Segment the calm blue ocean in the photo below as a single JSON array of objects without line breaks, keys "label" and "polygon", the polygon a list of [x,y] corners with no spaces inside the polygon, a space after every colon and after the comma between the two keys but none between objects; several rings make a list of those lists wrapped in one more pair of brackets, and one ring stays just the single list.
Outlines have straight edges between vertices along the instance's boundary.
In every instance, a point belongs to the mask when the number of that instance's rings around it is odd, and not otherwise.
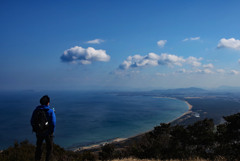
[{"label": "calm blue ocean", "polygon": [[39,99],[46,94],[50,95],[51,101],[50,106],[56,110],[57,124],[54,142],[66,148],[77,146],[86,145],[119,137],[120,138],[130,137],[149,130],[163,122],[168,122],[181,115],[188,110],[187,104],[183,101],[165,98],[156,98],[152,96],[121,95],[103,92],[29,92],[10,92],[0,93],[0,149],[4,149],[11,145],[13,145],[14,141],[22,141],[26,139],[35,144],[35,134],[31,132],[30,120],[32,112],[39,103]]}]

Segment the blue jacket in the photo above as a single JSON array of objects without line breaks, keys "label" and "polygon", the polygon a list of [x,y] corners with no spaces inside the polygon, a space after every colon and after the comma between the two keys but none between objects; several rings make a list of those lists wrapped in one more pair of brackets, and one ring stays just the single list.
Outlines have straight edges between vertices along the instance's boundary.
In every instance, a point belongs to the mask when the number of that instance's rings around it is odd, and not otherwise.
[{"label": "blue jacket", "polygon": [[48,109],[47,113],[46,114],[49,124],[49,129],[46,133],[42,134],[39,135],[52,135],[54,133],[56,125],[56,117],[54,111],[52,109],[51,110],[49,106],[45,105],[39,105],[41,106],[37,106],[35,110],[33,112],[31,120],[31,124],[33,124],[33,116],[36,110],[41,109]]}]

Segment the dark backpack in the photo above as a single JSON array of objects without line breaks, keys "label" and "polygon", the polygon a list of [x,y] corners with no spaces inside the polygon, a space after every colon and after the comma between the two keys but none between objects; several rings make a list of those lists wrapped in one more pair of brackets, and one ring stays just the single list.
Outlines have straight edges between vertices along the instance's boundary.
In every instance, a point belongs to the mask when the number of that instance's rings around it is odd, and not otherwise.
[{"label": "dark backpack", "polygon": [[47,119],[46,112],[49,110],[47,109],[48,110],[42,109],[36,109],[36,110],[33,115],[32,127],[33,131],[34,132],[38,133],[42,133],[46,132],[49,128],[49,123]]}]

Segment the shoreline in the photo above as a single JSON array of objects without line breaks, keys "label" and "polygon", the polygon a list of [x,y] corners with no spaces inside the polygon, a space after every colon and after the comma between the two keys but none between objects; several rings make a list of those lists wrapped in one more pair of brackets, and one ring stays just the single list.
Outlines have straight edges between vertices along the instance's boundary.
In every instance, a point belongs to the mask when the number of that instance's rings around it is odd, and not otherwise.
[{"label": "shoreline", "polygon": [[188,106],[190,111],[191,110],[192,110],[193,107],[190,103],[189,105],[189,101],[188,103],[185,99],[184,101]]},{"label": "shoreline", "polygon": [[178,120],[179,120],[185,116],[189,114],[193,113],[192,110],[193,106],[190,104],[188,104],[190,103],[185,100],[181,100],[183,101],[187,104],[188,108],[188,111],[187,111],[178,117],[167,123],[172,123]]},{"label": "shoreline", "polygon": [[[147,131],[146,131],[127,138],[117,138],[110,141],[106,141],[99,143],[86,146],[81,147],[71,148],[70,149],[75,152],[79,152],[89,150],[99,149],[105,145],[108,144],[118,144],[116,143],[120,144],[133,139],[141,136],[147,133],[153,131],[151,130]],[[152,97],[155,98],[166,98],[171,99],[180,100],[186,103],[188,107],[188,111],[187,111],[181,115],[172,120],[166,123],[172,123],[191,113],[192,113],[192,108],[194,107],[185,100],[183,100],[171,97]]]}]

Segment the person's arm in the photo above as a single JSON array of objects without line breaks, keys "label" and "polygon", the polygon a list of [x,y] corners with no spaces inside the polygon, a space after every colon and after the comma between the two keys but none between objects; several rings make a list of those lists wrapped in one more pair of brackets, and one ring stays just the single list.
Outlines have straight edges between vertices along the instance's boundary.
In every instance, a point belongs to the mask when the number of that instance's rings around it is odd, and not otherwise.
[{"label": "person's arm", "polygon": [[35,111],[35,109],[32,114],[31,121],[30,119],[31,125],[33,125],[33,118]]},{"label": "person's arm", "polygon": [[54,111],[52,109],[51,113],[52,111],[51,115],[52,129],[52,133],[54,133],[56,125],[56,117]]}]

